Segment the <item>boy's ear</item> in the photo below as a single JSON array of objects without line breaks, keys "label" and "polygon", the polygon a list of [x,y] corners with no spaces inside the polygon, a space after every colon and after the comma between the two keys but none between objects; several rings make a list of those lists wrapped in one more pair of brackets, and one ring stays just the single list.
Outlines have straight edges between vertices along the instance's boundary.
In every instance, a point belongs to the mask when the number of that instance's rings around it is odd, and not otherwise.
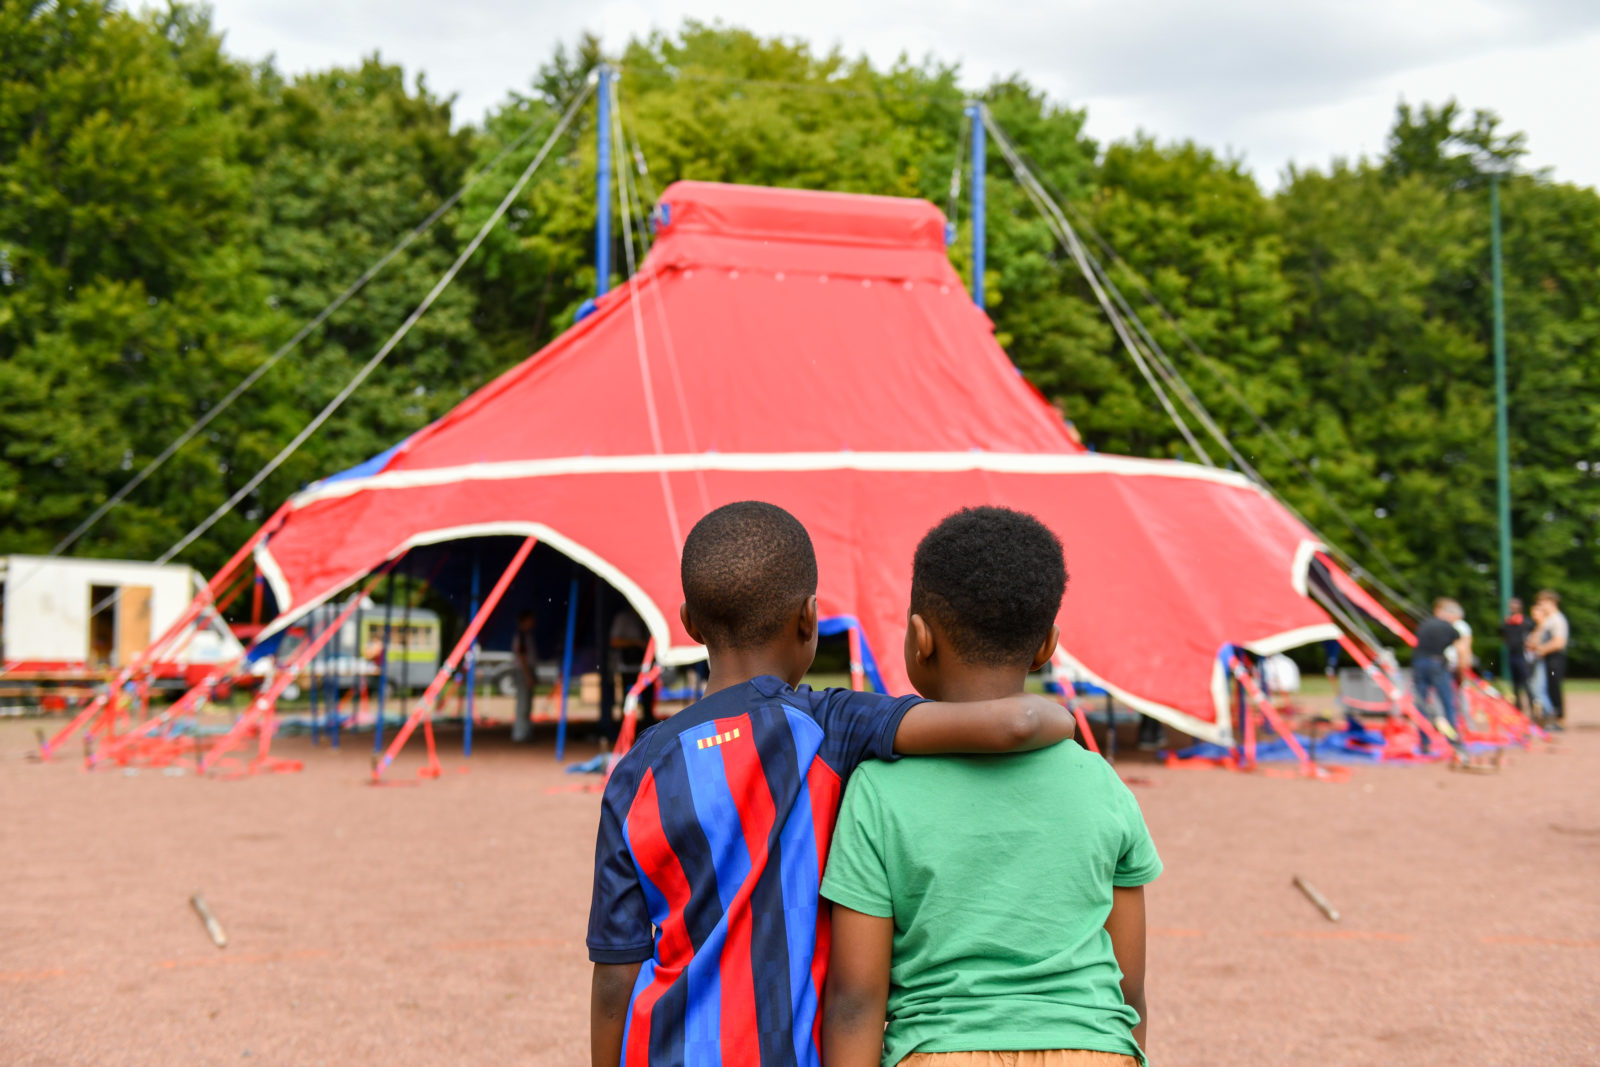
[{"label": "boy's ear", "polygon": [[809,643],[817,632],[818,624],[818,601],[816,595],[808,596],[802,606],[798,616],[797,637],[801,643]]},{"label": "boy's ear", "polygon": [[699,644],[707,644],[691,617],[687,603],[685,602],[680,604],[679,612],[680,620],[691,639]]},{"label": "boy's ear", "polygon": [[912,613],[908,621],[908,627],[918,663],[926,663],[934,656],[936,644],[933,628],[920,614]]},{"label": "boy's ear", "polygon": [[1030,667],[1030,671],[1037,671],[1050,662],[1059,644],[1059,627],[1053,624],[1045,641],[1036,652]]}]

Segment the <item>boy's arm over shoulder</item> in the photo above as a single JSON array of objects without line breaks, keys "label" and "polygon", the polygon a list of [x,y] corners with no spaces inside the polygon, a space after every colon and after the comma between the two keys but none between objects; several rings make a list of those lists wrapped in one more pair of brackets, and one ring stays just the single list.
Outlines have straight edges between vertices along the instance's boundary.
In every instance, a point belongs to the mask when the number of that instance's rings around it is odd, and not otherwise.
[{"label": "boy's arm over shoulder", "polygon": [[1061,704],[1042,696],[1022,693],[999,699],[958,704],[929,702],[917,696],[895,698],[879,694],[839,689],[809,692],[813,712],[845,764],[851,768],[870,758],[892,760],[898,755],[973,754],[1025,751],[1045,747],[1073,737],[1076,720]]},{"label": "boy's arm over shoulder", "polygon": [[1071,738],[1076,730],[1073,714],[1057,702],[1041,695],[1021,693],[1004,698],[966,703],[921,703],[905,712],[894,739],[894,752],[904,755],[971,754],[1017,752],[1043,748]]}]

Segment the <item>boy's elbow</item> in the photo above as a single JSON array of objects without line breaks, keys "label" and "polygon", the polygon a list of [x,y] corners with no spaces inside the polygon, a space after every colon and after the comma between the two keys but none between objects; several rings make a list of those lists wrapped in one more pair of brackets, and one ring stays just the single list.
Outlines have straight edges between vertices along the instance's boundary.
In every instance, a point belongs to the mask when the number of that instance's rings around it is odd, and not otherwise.
[{"label": "boy's elbow", "polygon": [[881,1016],[883,999],[868,989],[830,981],[827,987],[823,1009],[824,1029],[840,1033],[856,1032],[876,1014]]},{"label": "boy's elbow", "polygon": [[1037,705],[1030,698],[1010,717],[1008,742],[1014,747],[1024,747],[1038,742],[1044,729],[1043,717]]},{"label": "boy's elbow", "polygon": [[1075,731],[1075,722],[1071,713],[1057,703],[1044,697],[1030,694],[1024,697],[1016,709],[1007,717],[1005,738],[1008,749],[1021,750],[1045,747],[1071,738]]},{"label": "boy's elbow", "polygon": [[591,988],[591,1011],[597,1018],[618,1019],[626,1014],[631,998],[634,981],[639,965],[601,965],[594,966]]}]

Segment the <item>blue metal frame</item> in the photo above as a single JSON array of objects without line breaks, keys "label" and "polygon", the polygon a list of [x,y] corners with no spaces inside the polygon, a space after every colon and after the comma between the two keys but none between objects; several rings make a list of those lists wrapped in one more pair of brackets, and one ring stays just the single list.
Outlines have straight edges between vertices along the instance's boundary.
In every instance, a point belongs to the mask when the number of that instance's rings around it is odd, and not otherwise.
[{"label": "blue metal frame", "polygon": [[388,679],[387,674],[387,662],[392,634],[395,571],[391,569],[386,579],[386,601],[384,619],[384,632],[382,649],[379,659],[379,668],[377,680],[378,687],[374,733],[374,753],[383,752],[384,720]]},{"label": "blue metal frame", "polygon": [[869,683],[880,693],[888,693],[869,643],[859,621],[855,616],[841,615],[818,619],[818,631],[821,636],[832,636],[847,632],[851,629],[857,629],[860,633],[861,657],[864,673]]},{"label": "blue metal frame", "polygon": [[971,123],[971,159],[972,175],[970,184],[972,203],[971,221],[972,229],[972,294],[974,302],[980,309],[985,308],[984,277],[986,265],[986,191],[985,186],[986,152],[984,116],[981,102],[973,101],[964,110]]},{"label": "blue metal frame", "polygon": [[610,248],[610,172],[611,166],[610,123],[610,84],[613,74],[607,65],[602,64],[597,69],[598,91],[596,201],[596,296],[604,295],[609,290]]},{"label": "blue metal frame", "polygon": [[574,652],[578,597],[578,578],[575,573],[570,584],[560,687],[560,707],[556,741],[555,757],[559,763],[564,760],[570,681]]},{"label": "blue metal frame", "polygon": [[[469,758],[472,753],[473,730],[475,714],[475,686],[477,651],[478,646],[475,640],[466,653],[466,697],[465,718],[463,726],[463,756]],[[480,582],[480,567],[479,554],[475,550],[470,582],[470,603],[469,620],[476,618],[479,610]]]}]

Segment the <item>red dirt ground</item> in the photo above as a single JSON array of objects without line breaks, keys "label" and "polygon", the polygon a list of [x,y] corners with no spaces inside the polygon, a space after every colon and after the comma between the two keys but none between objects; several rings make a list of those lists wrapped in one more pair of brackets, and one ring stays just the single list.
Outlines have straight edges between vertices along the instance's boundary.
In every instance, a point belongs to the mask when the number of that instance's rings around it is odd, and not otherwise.
[{"label": "red dirt ground", "polygon": [[[306,759],[304,774],[222,782],[152,772],[83,774],[76,762],[29,763],[33,723],[0,722],[0,1057],[5,1064],[444,1063],[578,1064],[586,1061],[587,968],[583,946],[597,796],[571,791],[547,744],[520,750],[491,733],[465,770],[454,735],[445,734],[446,778],[415,784],[416,746],[394,770],[395,788],[368,787],[369,735],[334,752],[287,738],[277,751]],[[1455,775],[1438,766],[1366,768],[1341,785],[1124,762],[1168,868],[1150,891],[1152,1058],[1159,1065],[1600,1063],[1600,697],[1578,696],[1574,729],[1548,751],[1512,755],[1499,775]],[[196,889],[204,893],[232,939],[225,951],[213,948],[187,901]],[[1310,879],[1345,916],[1330,924],[1290,884],[1295,873]]]}]

